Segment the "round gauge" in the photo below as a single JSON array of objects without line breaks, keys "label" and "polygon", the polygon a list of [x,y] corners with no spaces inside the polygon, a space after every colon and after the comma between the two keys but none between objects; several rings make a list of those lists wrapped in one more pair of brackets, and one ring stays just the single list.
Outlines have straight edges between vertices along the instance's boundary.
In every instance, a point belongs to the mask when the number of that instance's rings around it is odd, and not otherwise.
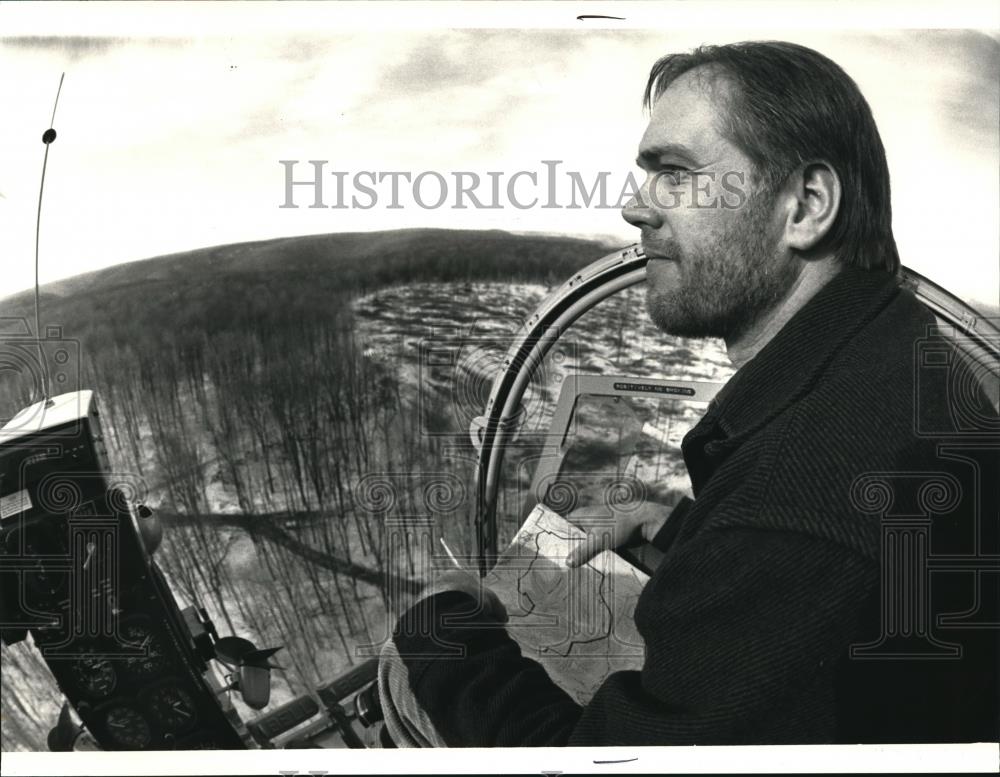
[{"label": "round gauge", "polygon": [[146,700],[148,708],[152,716],[167,732],[176,733],[185,731],[192,727],[197,721],[197,712],[195,704],[188,692],[174,685],[160,687],[149,693]]},{"label": "round gauge", "polygon": [[122,749],[136,750],[145,748],[151,743],[152,733],[148,723],[141,713],[132,707],[124,706],[118,706],[107,710],[105,717],[105,725],[109,738]]},{"label": "round gauge", "polygon": [[[131,654],[124,657],[126,667],[130,673],[139,678],[147,678],[162,672],[169,664],[169,659],[161,639],[150,631],[147,626],[137,623],[123,625],[121,635],[126,642],[130,643],[126,648]],[[142,650],[144,654],[138,654],[134,651],[137,647]]]},{"label": "round gauge", "polygon": [[114,668],[108,659],[97,656],[85,656],[75,660],[71,665],[68,672],[73,685],[79,693],[93,700],[102,699],[110,695],[115,689],[117,682],[117,676]]}]

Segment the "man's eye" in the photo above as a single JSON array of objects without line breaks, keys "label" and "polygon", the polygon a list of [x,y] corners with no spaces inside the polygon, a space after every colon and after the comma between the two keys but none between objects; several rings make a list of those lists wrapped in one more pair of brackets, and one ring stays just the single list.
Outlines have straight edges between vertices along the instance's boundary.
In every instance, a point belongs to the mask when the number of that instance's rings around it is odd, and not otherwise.
[{"label": "man's eye", "polygon": [[670,165],[663,165],[658,171],[658,175],[664,177],[668,181],[672,183],[677,183],[683,179],[688,173],[687,169],[678,166]]}]

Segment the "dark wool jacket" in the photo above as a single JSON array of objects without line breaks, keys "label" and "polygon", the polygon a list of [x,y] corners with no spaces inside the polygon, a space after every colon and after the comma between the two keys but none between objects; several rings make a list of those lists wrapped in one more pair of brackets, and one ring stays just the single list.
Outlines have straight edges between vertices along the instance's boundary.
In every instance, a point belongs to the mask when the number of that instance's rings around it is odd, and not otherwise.
[{"label": "dark wool jacket", "polygon": [[[926,335],[933,316],[895,278],[883,273],[844,269],[798,312],[766,346],[732,378],[682,445],[695,497],[677,507],[653,543],[666,554],[639,600],[634,618],[647,647],[643,670],[612,674],[585,708],[573,703],[499,626],[454,625],[456,614],[470,609],[471,596],[451,591],[416,603],[398,622],[393,639],[407,666],[415,696],[450,746],[746,744],[997,740],[997,576],[968,554],[997,554],[997,428],[991,407],[959,373],[957,354]],[[443,641],[464,646],[462,659],[434,657]],[[955,412],[956,390],[975,412]]]}]

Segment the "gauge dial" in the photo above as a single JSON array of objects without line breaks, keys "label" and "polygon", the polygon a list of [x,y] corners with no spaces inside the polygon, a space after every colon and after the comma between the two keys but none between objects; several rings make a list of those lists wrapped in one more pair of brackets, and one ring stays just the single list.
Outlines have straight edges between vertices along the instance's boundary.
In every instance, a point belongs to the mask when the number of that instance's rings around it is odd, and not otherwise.
[{"label": "gauge dial", "polygon": [[[124,624],[120,635],[129,643],[126,647],[130,655],[125,656],[124,660],[126,667],[131,674],[139,678],[148,678],[161,672],[168,667],[169,661],[167,653],[160,637],[152,633],[144,624]],[[143,654],[136,654],[136,648],[142,649]]]},{"label": "gauge dial", "polygon": [[165,731],[175,734],[189,729],[198,721],[197,712],[195,704],[191,696],[184,690],[175,686],[161,686],[149,694],[147,698],[147,704],[152,717],[162,726]]},{"label": "gauge dial", "polygon": [[72,683],[79,693],[93,700],[103,699],[111,695],[117,685],[117,675],[113,666],[108,659],[97,656],[85,656],[75,660],[70,666],[69,673]]},{"label": "gauge dial", "polygon": [[132,707],[124,706],[117,706],[107,711],[105,718],[105,724],[109,738],[117,745],[124,749],[136,750],[146,748],[152,741],[152,733],[148,723],[141,713]]}]

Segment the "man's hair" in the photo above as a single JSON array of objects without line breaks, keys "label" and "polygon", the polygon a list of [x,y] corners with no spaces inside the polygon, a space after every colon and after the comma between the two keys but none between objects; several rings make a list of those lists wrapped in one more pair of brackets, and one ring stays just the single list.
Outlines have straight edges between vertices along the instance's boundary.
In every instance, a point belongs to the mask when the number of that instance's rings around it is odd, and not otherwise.
[{"label": "man's hair", "polygon": [[864,269],[897,272],[900,262],[891,227],[890,183],[885,153],[871,110],[854,81],[835,63],[812,49],[785,42],[762,41],[700,47],[691,52],[667,55],[654,63],[643,97],[647,109],[678,76],[704,65],[711,77],[722,75],[729,86],[727,122],[719,130],[752,160],[761,190],[774,194],[798,166],[811,160],[825,160],[837,171],[842,187],[842,198],[836,219],[821,244],[830,247],[842,263]]}]

